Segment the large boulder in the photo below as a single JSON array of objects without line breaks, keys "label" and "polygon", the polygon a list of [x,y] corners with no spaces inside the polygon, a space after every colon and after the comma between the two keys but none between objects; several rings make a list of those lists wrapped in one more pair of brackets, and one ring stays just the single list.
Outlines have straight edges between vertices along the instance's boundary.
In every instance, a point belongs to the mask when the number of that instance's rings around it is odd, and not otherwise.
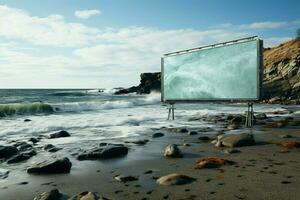
[{"label": "large boulder", "polygon": [[255,142],[253,134],[243,133],[241,134],[230,134],[226,135],[226,134],[218,136],[217,146],[233,147],[250,146],[255,144]]},{"label": "large boulder", "polygon": [[161,185],[171,186],[172,185],[181,185],[188,184],[196,180],[196,179],[185,175],[174,173],[172,174],[168,174],[170,175],[163,176],[158,179],[157,178],[157,183]]},{"label": "large boulder", "polygon": [[184,156],[182,155],[181,151],[176,144],[172,144],[168,145],[165,149],[164,154],[164,156],[174,158],[180,158]]},{"label": "large boulder", "polygon": [[87,160],[102,159],[106,159],[113,158],[122,157],[128,154],[128,149],[126,146],[122,145],[112,145],[110,144],[102,148],[97,148],[90,151],[79,154],[77,158],[79,160]]},{"label": "large boulder", "polygon": [[72,165],[72,164],[68,158],[67,157],[63,157],[65,158],[49,161],[44,161],[33,166],[27,169],[27,173],[45,174],[60,173],[69,173],[71,169]]},{"label": "large boulder", "polygon": [[0,146],[0,158],[4,158],[6,159],[11,157],[19,152],[17,148],[13,146]]}]

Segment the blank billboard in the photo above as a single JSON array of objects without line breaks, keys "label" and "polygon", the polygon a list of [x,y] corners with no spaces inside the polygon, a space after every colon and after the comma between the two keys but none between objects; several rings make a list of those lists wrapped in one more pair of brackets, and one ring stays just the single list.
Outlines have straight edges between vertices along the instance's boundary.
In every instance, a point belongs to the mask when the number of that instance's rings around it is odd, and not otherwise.
[{"label": "blank billboard", "polygon": [[218,44],[205,47],[167,54],[162,59],[162,101],[168,102],[177,101],[190,101],[213,100],[258,100],[260,95],[260,90],[262,57],[261,54],[262,41],[256,38],[253,39],[232,41],[227,43]]}]

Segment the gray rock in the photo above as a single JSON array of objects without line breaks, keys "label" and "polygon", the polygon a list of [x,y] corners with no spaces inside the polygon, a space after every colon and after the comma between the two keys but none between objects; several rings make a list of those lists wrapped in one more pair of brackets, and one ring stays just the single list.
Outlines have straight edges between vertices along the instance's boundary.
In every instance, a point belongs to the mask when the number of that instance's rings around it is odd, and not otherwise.
[{"label": "gray rock", "polygon": [[221,142],[222,147],[223,146],[230,147],[236,147],[247,146],[254,145],[255,143],[254,136],[251,134],[243,133],[242,134],[238,134],[220,135],[222,136],[217,139]]},{"label": "gray rock", "polygon": [[115,179],[121,182],[125,182],[124,183],[132,181],[136,181],[139,179],[136,177],[132,176],[128,176],[118,175],[120,176],[116,176]]},{"label": "gray rock", "polygon": [[165,135],[163,133],[159,132],[155,133],[152,135],[152,139],[153,138],[163,137]]},{"label": "gray rock", "polygon": [[158,179],[157,178],[157,183],[161,185],[171,186],[172,185],[181,185],[188,184],[196,180],[197,179],[188,176],[175,173],[171,174],[168,175],[164,176],[163,176]]},{"label": "gray rock", "polygon": [[60,148],[59,148],[51,144],[47,144],[44,146],[44,150],[48,151],[49,152],[56,152],[62,149]]},{"label": "gray rock", "polygon": [[19,152],[17,148],[13,146],[0,146],[0,158],[4,158],[6,159],[11,157],[11,156],[15,155]]},{"label": "gray rock", "polygon": [[102,159],[106,159],[113,158],[122,157],[128,154],[128,149],[126,146],[120,145],[108,145],[102,148],[98,148],[84,153],[79,154],[77,158],[79,160],[87,160]]},{"label": "gray rock", "polygon": [[21,153],[19,154],[18,154],[14,156],[7,160],[8,165],[9,164],[16,163],[27,160],[31,157],[30,155],[22,153]]},{"label": "gray rock", "polygon": [[25,142],[24,142],[18,146],[18,149],[21,151],[33,149],[33,146],[32,145]]},{"label": "gray rock", "polygon": [[284,134],[286,135],[280,135],[281,138],[293,138],[293,136],[288,134]]},{"label": "gray rock", "polygon": [[198,139],[202,141],[209,141],[211,139],[207,136],[200,136]]},{"label": "gray rock", "polygon": [[66,131],[63,130],[55,133],[50,134],[50,138],[52,139],[53,138],[68,137],[71,136],[70,133],[69,133]]},{"label": "gray rock", "polygon": [[69,173],[71,169],[72,165],[72,164],[68,158],[67,157],[63,157],[65,158],[49,161],[44,161],[33,166],[27,169],[27,173],[48,174],[57,173]]},{"label": "gray rock", "polygon": [[180,158],[184,156],[182,155],[181,151],[176,144],[171,144],[166,147],[164,152],[164,156],[169,157],[176,158]]},{"label": "gray rock", "polygon": [[197,135],[199,133],[196,131],[191,131],[187,134],[192,135]]},{"label": "gray rock", "polygon": [[64,195],[60,193],[57,189],[54,189],[48,192],[45,192],[41,194],[40,194],[33,199],[35,200],[63,200],[67,198],[64,198]]},{"label": "gray rock", "polygon": [[95,192],[93,192],[85,191],[81,193],[74,196],[68,199],[71,200],[109,200],[108,198],[100,196],[99,193]]},{"label": "gray rock", "polygon": [[0,179],[4,179],[8,177],[9,173],[9,170],[3,169],[0,168]]},{"label": "gray rock", "polygon": [[28,141],[32,142],[34,144],[40,141],[38,140],[40,139],[34,138],[30,138]]},{"label": "gray rock", "polygon": [[126,141],[126,143],[132,143],[138,145],[144,145],[148,143],[146,142],[150,141],[146,139],[144,140],[140,140],[130,141]]},{"label": "gray rock", "polygon": [[229,148],[231,149],[226,149],[222,151],[222,152],[226,154],[238,153],[241,151],[237,149],[235,149]]}]

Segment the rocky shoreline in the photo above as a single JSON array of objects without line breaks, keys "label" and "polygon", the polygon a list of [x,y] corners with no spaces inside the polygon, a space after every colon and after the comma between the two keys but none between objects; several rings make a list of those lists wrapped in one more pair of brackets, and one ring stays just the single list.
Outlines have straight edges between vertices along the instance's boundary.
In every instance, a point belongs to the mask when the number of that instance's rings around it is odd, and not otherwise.
[{"label": "rocky shoreline", "polygon": [[[186,120],[204,122],[208,124],[217,124],[216,128],[204,127],[174,127],[174,126],[154,128],[148,131],[148,137],[119,143],[98,143],[94,140],[93,145],[84,145],[75,152],[59,146],[50,145],[40,146],[40,141],[55,140],[74,136],[65,130],[35,138],[31,138],[27,141],[8,141],[10,145],[0,146],[0,152],[1,166],[13,166],[11,172],[0,170],[0,179],[3,183],[0,189],[0,199],[32,199],[39,200],[84,199],[223,199],[280,199],[284,197],[288,199],[296,199],[300,194],[298,189],[300,185],[299,151],[300,147],[300,117],[297,110],[290,109],[285,111],[278,111],[270,113],[255,113],[255,128],[249,129],[244,127],[245,116],[238,114],[220,114],[205,116],[191,116]],[[52,157],[43,157],[46,152],[51,153]],[[255,181],[255,177],[259,175],[260,182]],[[285,192],[281,190],[284,186]]]}]

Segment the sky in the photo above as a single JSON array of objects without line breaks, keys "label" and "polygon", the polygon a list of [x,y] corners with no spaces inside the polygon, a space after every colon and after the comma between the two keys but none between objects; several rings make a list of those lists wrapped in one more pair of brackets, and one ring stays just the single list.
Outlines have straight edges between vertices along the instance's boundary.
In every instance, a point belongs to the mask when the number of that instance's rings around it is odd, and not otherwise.
[{"label": "sky", "polygon": [[127,87],[139,84],[139,73],[160,71],[160,58],[165,53],[256,35],[263,39],[265,47],[271,47],[294,38],[296,29],[300,28],[300,0],[294,0],[0,0],[0,88],[102,88]]}]

